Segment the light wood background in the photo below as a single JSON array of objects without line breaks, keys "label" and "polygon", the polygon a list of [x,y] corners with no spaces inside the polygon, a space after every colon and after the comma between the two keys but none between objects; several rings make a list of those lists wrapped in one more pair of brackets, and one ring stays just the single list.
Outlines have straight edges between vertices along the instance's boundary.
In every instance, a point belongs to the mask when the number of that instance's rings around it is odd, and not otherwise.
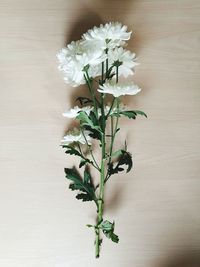
[{"label": "light wood background", "polygon": [[[0,97],[0,214],[0,267],[91,267],[104,266],[127,267],[200,267],[200,243],[200,140],[200,123],[199,119],[200,105],[200,0],[135,0],[129,1],[99,0],[0,0],[0,36],[0,74],[1,78]],[[134,35],[129,44],[129,48],[137,53],[138,60],[141,64],[137,69],[134,79],[143,89],[139,96],[124,98],[129,107],[144,110],[148,115],[148,119],[141,118],[136,121],[125,120],[121,121],[123,130],[118,141],[119,146],[126,137],[134,157],[135,167],[133,172],[113,177],[106,191],[106,205],[105,218],[116,221],[116,231],[120,237],[120,242],[117,246],[105,238],[100,259],[94,259],[93,232],[84,225],[95,221],[95,210],[93,204],[84,204],[76,200],[73,193],[68,190],[68,183],[64,177],[63,168],[72,165],[75,159],[66,156],[58,144],[70,122],[62,117],[62,112],[72,106],[74,99],[83,89],[71,88],[64,84],[61,73],[57,71],[57,61],[55,56],[58,50],[71,40],[80,38],[81,34],[90,27],[106,21],[120,21],[128,26]]]}]

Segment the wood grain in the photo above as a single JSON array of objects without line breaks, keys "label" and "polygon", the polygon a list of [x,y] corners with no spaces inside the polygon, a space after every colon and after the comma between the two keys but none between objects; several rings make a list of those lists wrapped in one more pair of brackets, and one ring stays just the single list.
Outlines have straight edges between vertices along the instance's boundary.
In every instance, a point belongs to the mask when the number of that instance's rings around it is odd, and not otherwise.
[{"label": "wood grain", "polygon": [[[1,83],[0,112],[1,116],[0,125],[0,174],[1,183],[0,190],[0,266],[5,267],[96,267],[100,266],[131,267],[200,267],[200,245],[200,143],[199,139],[200,131],[200,74],[200,0],[134,0],[130,1],[98,0],[42,0],[0,0],[0,50],[0,73]],[[78,39],[87,28],[109,20],[125,23],[134,33],[128,47],[137,53],[140,64],[133,79],[144,89],[139,96],[123,99],[129,106],[144,110],[148,115],[148,119],[139,119],[134,122],[123,120],[122,125],[123,130],[118,141],[119,146],[124,138],[128,139],[129,147],[134,156],[135,168],[131,174],[117,176],[110,182],[106,192],[106,205],[105,217],[116,220],[116,231],[120,237],[120,242],[117,246],[105,239],[100,260],[94,260],[93,233],[84,226],[95,221],[95,206],[76,201],[65,180],[63,170],[64,166],[70,166],[76,160],[65,156],[59,145],[60,140],[69,123],[61,115],[63,111],[71,106],[80,89],[70,88],[63,83],[62,76],[57,70],[56,52],[71,40]]]}]

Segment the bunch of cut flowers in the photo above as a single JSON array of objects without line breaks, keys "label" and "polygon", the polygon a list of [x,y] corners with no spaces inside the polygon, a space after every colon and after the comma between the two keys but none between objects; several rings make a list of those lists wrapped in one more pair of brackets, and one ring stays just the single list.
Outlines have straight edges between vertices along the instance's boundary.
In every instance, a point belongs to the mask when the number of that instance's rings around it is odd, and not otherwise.
[{"label": "bunch of cut flowers", "polygon": [[[124,171],[129,172],[133,166],[132,155],[127,149],[127,144],[125,140],[123,148],[115,149],[115,141],[120,130],[119,125],[121,118],[135,119],[139,115],[147,117],[143,111],[137,110],[130,110],[122,104],[122,96],[127,95],[135,95],[141,91],[138,85],[126,78],[134,74],[134,69],[138,65],[135,54],[125,48],[132,33],[127,31],[127,27],[118,22],[110,22],[90,29],[82,35],[81,39],[77,41],[73,41],[61,50],[57,55],[59,62],[59,68],[63,74],[65,82],[73,87],[77,87],[81,85],[86,85],[88,92],[87,96],[79,96],[76,100],[79,104],[64,112],[63,116],[67,118],[76,120],[78,127],[70,130],[63,138],[61,144],[64,149],[66,154],[76,156],[80,159],[79,168],[84,170],[79,172],[76,167],[69,168],[65,168],[66,178],[70,180],[69,188],[74,191],[78,191],[76,198],[84,202],[88,201],[92,201],[96,207],[97,215],[96,223],[86,225],[94,230],[95,238],[95,255],[97,259],[100,254],[100,248],[104,236],[116,243],[119,243],[119,238],[115,231],[115,222],[107,220],[104,216],[104,191],[109,179],[114,175]],[[98,176],[98,181],[95,185],[91,173],[91,168],[95,169]],[[98,144],[100,160],[96,157],[94,152],[96,143]]]}]

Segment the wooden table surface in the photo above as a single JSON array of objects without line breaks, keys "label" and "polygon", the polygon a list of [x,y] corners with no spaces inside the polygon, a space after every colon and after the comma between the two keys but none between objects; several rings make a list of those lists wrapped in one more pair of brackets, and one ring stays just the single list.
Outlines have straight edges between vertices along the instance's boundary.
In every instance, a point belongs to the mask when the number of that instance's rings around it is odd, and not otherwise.
[{"label": "wooden table surface", "polygon": [[[125,0],[121,1],[107,0],[0,0],[0,7],[0,77],[1,81],[0,96],[0,211],[0,267],[96,267],[100,266],[131,267],[200,267],[200,245],[200,123],[200,0]],[[142,92],[134,97],[125,97],[124,100],[129,107],[144,110],[148,115],[148,119],[141,118],[135,121],[121,120],[122,129],[118,141],[118,146],[126,138],[134,158],[134,171],[114,177],[109,183],[106,190],[106,218],[116,221],[116,231],[120,237],[120,243],[116,245],[105,238],[100,259],[94,259],[93,232],[84,225],[95,221],[95,210],[93,204],[86,204],[75,200],[73,192],[68,190],[68,183],[64,177],[63,168],[76,163],[75,158],[66,156],[59,146],[61,138],[71,122],[62,117],[62,112],[74,105],[74,97],[78,95],[85,89],[71,88],[64,83],[61,73],[57,69],[56,53],[67,43],[77,38],[90,27],[109,21],[120,21],[128,26],[134,33],[128,47],[136,53],[140,64],[133,79],[142,87]]]}]

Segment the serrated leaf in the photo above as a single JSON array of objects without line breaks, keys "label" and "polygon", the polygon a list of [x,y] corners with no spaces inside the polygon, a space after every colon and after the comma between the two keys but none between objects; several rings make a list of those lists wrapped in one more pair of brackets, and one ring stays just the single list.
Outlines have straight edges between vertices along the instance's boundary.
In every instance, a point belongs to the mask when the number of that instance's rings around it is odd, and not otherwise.
[{"label": "serrated leaf", "polygon": [[75,190],[84,191],[82,185],[80,184],[71,183],[69,186],[69,190],[70,188],[73,192]]},{"label": "serrated leaf", "polygon": [[85,129],[89,131],[90,131],[89,136],[94,139],[101,140],[101,134],[98,130],[94,129],[89,126],[85,126]]},{"label": "serrated leaf", "polygon": [[84,173],[84,183],[92,183],[91,176],[87,168],[85,168]]},{"label": "serrated leaf", "polygon": [[83,201],[83,202],[88,201],[92,201],[93,199],[89,194],[85,193],[79,193],[81,194],[77,194],[76,198]]},{"label": "serrated leaf", "polygon": [[86,161],[83,159],[82,158],[79,165],[79,169],[80,168],[86,164]]},{"label": "serrated leaf", "polygon": [[88,159],[84,158],[82,158],[80,162],[79,167],[80,168],[84,166],[88,163],[94,163]]},{"label": "serrated leaf", "polygon": [[94,112],[92,111],[91,110],[89,116],[94,125],[94,126],[98,126],[99,124],[99,122]]},{"label": "serrated leaf", "polygon": [[87,164],[87,163],[91,163],[93,162],[83,156],[78,150],[71,146],[67,145],[63,146],[63,147],[68,149],[64,152],[67,154],[73,155],[81,157],[81,162],[80,160],[79,168],[80,168]]},{"label": "serrated leaf", "polygon": [[93,116],[91,120],[90,116],[85,112],[84,111],[80,111],[78,116],[76,118],[80,120],[81,124],[84,126],[89,126],[89,127],[98,131],[101,132],[101,130],[99,126],[92,120],[93,118]]},{"label": "serrated leaf", "polygon": [[138,110],[134,110],[134,112],[138,115],[145,116],[147,118],[146,112],[145,114],[143,111]]},{"label": "serrated leaf", "polygon": [[111,162],[108,167],[108,171],[109,175],[110,176],[119,172],[124,171],[123,165],[127,165],[127,169],[126,172],[129,172],[131,169],[133,164],[132,159],[132,157],[130,153],[124,150],[121,150],[121,155],[120,155],[118,160],[115,164],[115,162]]},{"label": "serrated leaf", "polygon": [[130,119],[136,119],[137,114],[133,111],[123,111],[119,113],[120,116],[123,115],[129,118]]},{"label": "serrated leaf", "polygon": [[82,183],[81,178],[79,174],[76,170],[75,168],[65,168],[64,171],[65,169],[66,178],[71,180],[76,184],[80,184]]},{"label": "serrated leaf", "polygon": [[110,116],[114,116],[118,117],[122,115],[128,117],[130,119],[136,119],[137,115],[145,116],[147,119],[147,115],[142,111],[138,110],[128,110],[126,111],[119,111],[121,112],[117,113],[116,112],[111,114]]},{"label": "serrated leaf", "polygon": [[88,169],[85,169],[84,175],[84,179],[82,179],[80,175],[75,168],[65,168],[66,178],[72,181],[72,183],[70,183],[69,188],[74,191],[75,190],[82,191],[75,197],[78,199],[82,199],[82,201],[89,201],[93,200],[97,205],[97,198],[96,198],[94,185],[92,184],[92,180]]},{"label": "serrated leaf", "polygon": [[64,152],[67,154],[73,155],[77,156],[82,157],[81,153],[73,147],[71,146],[66,145],[64,146],[63,147],[63,148],[67,148],[68,149]]}]

